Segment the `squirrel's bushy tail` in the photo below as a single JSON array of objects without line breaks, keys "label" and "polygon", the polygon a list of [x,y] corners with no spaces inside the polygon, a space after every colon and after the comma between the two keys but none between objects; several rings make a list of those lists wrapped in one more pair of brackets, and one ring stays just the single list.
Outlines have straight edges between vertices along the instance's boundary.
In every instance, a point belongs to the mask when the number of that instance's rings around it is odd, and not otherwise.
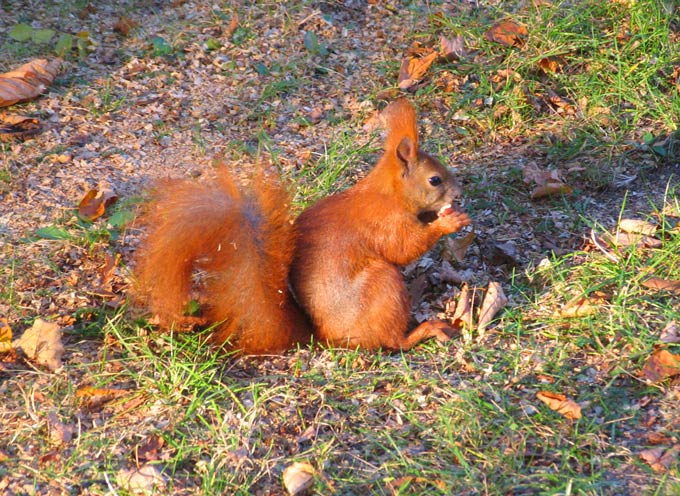
[{"label": "squirrel's bushy tail", "polygon": [[309,339],[310,331],[288,288],[288,274],[295,248],[296,234],[290,211],[290,195],[276,178],[260,173],[249,194],[242,194],[224,169],[215,184],[206,185],[186,180],[165,180],[157,185],[154,196],[142,218],[147,228],[147,236],[137,255],[136,280],[139,294],[153,314],[158,315],[163,326],[191,321],[182,314],[192,298],[202,303],[200,316],[208,322],[217,324],[213,337],[216,342],[227,342],[230,348],[253,354],[285,351],[296,342]]}]

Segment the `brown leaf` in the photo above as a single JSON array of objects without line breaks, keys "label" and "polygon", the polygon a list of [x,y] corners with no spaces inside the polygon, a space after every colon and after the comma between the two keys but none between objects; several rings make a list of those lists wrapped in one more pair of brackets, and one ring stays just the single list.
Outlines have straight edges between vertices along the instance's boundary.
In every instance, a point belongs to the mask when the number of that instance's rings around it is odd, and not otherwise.
[{"label": "brown leaf", "polygon": [[475,238],[474,226],[471,231],[463,236],[454,238],[446,237],[444,243],[444,258],[449,259],[454,258],[457,262],[462,262],[469,246]]},{"label": "brown leaf", "polygon": [[652,289],[669,291],[674,294],[680,294],[680,280],[674,280],[664,279],[655,277],[651,277],[640,283],[645,287]]},{"label": "brown leaf", "polygon": [[482,336],[487,326],[498,312],[501,309],[506,305],[508,300],[504,293],[501,284],[492,280],[488,286],[488,288],[480,309],[477,327],[477,330],[480,337]]},{"label": "brown leaf", "polygon": [[511,20],[504,20],[493,25],[484,35],[485,38],[490,41],[499,43],[506,46],[524,46],[529,31],[523,26]]},{"label": "brown leaf", "polygon": [[442,35],[440,38],[440,53],[441,57],[450,62],[450,61],[457,60],[464,57],[467,53],[465,49],[463,36],[457,35],[452,38],[448,38]]},{"label": "brown leaf", "polygon": [[7,115],[0,118],[0,141],[8,141],[20,139],[25,139],[39,133],[42,129],[41,123],[38,119],[25,116],[15,115]]},{"label": "brown leaf", "polygon": [[559,95],[548,87],[548,102],[558,113],[562,113],[573,114],[577,111],[573,103]]},{"label": "brown leaf", "polygon": [[87,192],[79,204],[78,209],[79,216],[83,219],[88,221],[92,221],[104,214],[105,208],[103,198],[97,189],[92,189]]},{"label": "brown leaf", "polygon": [[537,398],[541,400],[553,410],[559,413],[569,419],[577,419],[581,418],[581,409],[580,405],[572,400],[567,399],[564,395],[547,391],[537,392]]},{"label": "brown leaf", "polygon": [[569,185],[564,183],[558,182],[554,182],[552,183],[548,183],[544,185],[537,186],[532,190],[530,195],[532,199],[539,199],[548,196],[562,194],[571,194],[573,190]]},{"label": "brown leaf", "polygon": [[680,355],[675,355],[660,347],[650,355],[642,369],[642,375],[653,383],[657,383],[669,378],[680,375]]},{"label": "brown leaf", "polygon": [[426,273],[422,273],[417,276],[412,280],[408,286],[409,297],[411,302],[419,302],[428,286],[428,281]]},{"label": "brown leaf", "polygon": [[158,494],[163,493],[166,486],[166,482],[159,469],[154,465],[146,464],[135,470],[122,469],[117,475],[116,480],[122,488],[131,493],[136,494]]},{"label": "brown leaf", "polygon": [[160,459],[161,451],[165,443],[165,439],[159,435],[150,435],[145,441],[145,443],[135,448],[135,462],[138,464],[142,464],[147,462],[159,460]]},{"label": "brown leaf", "polygon": [[316,472],[314,468],[308,463],[295,462],[284,469],[282,477],[284,486],[290,495],[295,495],[300,494],[311,488],[314,483],[314,475]]},{"label": "brown leaf", "polygon": [[669,448],[660,447],[644,450],[640,452],[640,458],[644,461],[649,464],[653,471],[659,473],[663,473],[667,471],[675,461],[680,453],[680,445],[677,444]]},{"label": "brown leaf", "polygon": [[464,284],[459,295],[454,313],[451,319],[453,327],[462,328],[463,338],[464,342],[469,343],[472,339],[471,332],[474,326],[473,321],[473,294],[470,290],[468,284]]},{"label": "brown leaf", "polygon": [[0,318],[0,353],[5,353],[10,351],[13,349],[12,344],[12,330],[6,318]]},{"label": "brown leaf", "polygon": [[612,246],[625,247],[631,246],[653,248],[660,248],[664,243],[660,240],[652,237],[634,233],[624,232],[617,232],[614,236],[610,236],[610,243]]},{"label": "brown leaf", "polygon": [[414,57],[410,57],[404,58],[399,72],[398,85],[400,89],[405,90],[409,89],[416,85],[425,75],[428,69],[437,58],[439,56],[437,52],[434,51],[420,58]]},{"label": "brown leaf", "polygon": [[637,219],[622,219],[619,223],[619,229],[625,233],[640,234],[649,236],[653,236],[656,232],[658,228],[656,225],[646,221]]},{"label": "brown leaf", "polygon": [[552,183],[563,183],[562,175],[559,170],[553,169],[542,169],[534,163],[532,163],[522,168],[525,183],[529,184],[533,182],[540,186]]},{"label": "brown leaf", "polygon": [[89,410],[93,410],[101,406],[105,403],[114,399],[127,395],[128,391],[120,389],[106,388],[98,388],[90,386],[86,386],[79,388],[76,392],[76,396],[80,401],[83,407]]},{"label": "brown leaf", "polygon": [[233,16],[229,25],[225,31],[223,35],[227,38],[231,38],[231,37],[238,27],[239,25],[239,20],[238,13],[234,13],[234,16]]},{"label": "brown leaf", "polygon": [[55,411],[49,411],[47,417],[49,432],[49,437],[51,442],[56,445],[62,445],[70,442],[74,433],[74,427],[67,425],[60,421]]},{"label": "brown leaf", "polygon": [[676,321],[672,320],[673,321],[668,322],[661,332],[659,339],[662,342],[675,344],[680,342],[680,330]]},{"label": "brown leaf", "polygon": [[59,461],[61,458],[60,449],[55,449],[46,453],[39,458],[39,467],[45,467],[47,464]]},{"label": "brown leaf", "polygon": [[25,101],[34,98],[44,92],[49,85],[51,85],[60,67],[61,63],[61,59],[54,59],[50,61],[43,59],[36,59],[19,67],[12,71],[0,75],[0,106],[8,106],[18,102]]},{"label": "brown leaf", "polygon": [[21,349],[26,356],[38,364],[46,367],[53,372],[59,369],[62,365],[61,360],[64,350],[61,340],[61,329],[57,324],[46,322],[38,317],[30,329],[26,330],[24,333],[15,343],[16,348]]},{"label": "brown leaf", "polygon": [[120,254],[112,255],[106,252],[105,257],[105,261],[104,265],[100,267],[98,271],[99,277],[99,288],[107,291],[111,291],[111,282],[115,273],[115,270],[119,262],[120,258]]},{"label": "brown leaf", "polygon": [[92,189],[87,192],[79,204],[78,209],[79,216],[84,220],[91,222],[102,216],[104,214],[106,207],[112,205],[117,200],[117,196],[111,190],[104,190],[100,191],[96,189]]},{"label": "brown leaf", "polygon": [[549,57],[545,57],[539,60],[539,67],[546,73],[555,73],[562,70],[563,63],[560,59],[556,57],[551,56]]},{"label": "brown leaf", "polygon": [[113,28],[114,32],[119,32],[122,36],[127,37],[130,31],[138,26],[138,22],[135,21],[126,16],[122,16],[114,25]]}]

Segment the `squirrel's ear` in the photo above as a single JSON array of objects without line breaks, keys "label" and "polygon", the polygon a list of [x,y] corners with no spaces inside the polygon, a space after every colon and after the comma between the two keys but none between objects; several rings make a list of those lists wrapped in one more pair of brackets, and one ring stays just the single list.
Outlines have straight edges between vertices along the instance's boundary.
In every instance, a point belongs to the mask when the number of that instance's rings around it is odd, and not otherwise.
[{"label": "squirrel's ear", "polygon": [[403,162],[405,166],[414,163],[417,158],[417,150],[416,145],[412,139],[408,136],[404,136],[397,147],[396,152],[398,158]]}]

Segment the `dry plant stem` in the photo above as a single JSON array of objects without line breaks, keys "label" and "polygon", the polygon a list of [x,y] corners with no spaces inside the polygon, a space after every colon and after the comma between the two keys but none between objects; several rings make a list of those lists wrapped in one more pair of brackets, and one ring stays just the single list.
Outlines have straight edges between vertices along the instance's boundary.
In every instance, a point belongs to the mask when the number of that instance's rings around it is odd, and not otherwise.
[{"label": "dry plant stem", "polygon": [[602,242],[601,238],[596,234],[594,229],[591,229],[590,234],[590,238],[596,248],[598,248],[611,262],[617,263],[620,261],[619,257],[615,256],[606,248]]}]

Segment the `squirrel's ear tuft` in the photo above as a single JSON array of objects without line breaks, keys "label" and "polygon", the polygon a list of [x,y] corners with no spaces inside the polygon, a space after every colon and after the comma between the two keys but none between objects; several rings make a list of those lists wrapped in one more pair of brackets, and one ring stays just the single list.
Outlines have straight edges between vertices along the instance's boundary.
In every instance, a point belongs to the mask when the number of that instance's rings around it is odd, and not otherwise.
[{"label": "squirrel's ear tuft", "polygon": [[417,150],[416,145],[413,140],[408,136],[404,136],[401,140],[397,147],[396,152],[397,156],[404,164],[406,166],[415,162],[417,158]]},{"label": "squirrel's ear tuft", "polygon": [[381,114],[382,119],[387,129],[387,138],[385,142],[385,150],[389,152],[395,151],[400,158],[404,154],[399,150],[402,146],[406,137],[410,138],[410,146],[413,156],[417,155],[418,145],[417,120],[415,108],[411,102],[405,98],[400,98],[387,106]]}]

